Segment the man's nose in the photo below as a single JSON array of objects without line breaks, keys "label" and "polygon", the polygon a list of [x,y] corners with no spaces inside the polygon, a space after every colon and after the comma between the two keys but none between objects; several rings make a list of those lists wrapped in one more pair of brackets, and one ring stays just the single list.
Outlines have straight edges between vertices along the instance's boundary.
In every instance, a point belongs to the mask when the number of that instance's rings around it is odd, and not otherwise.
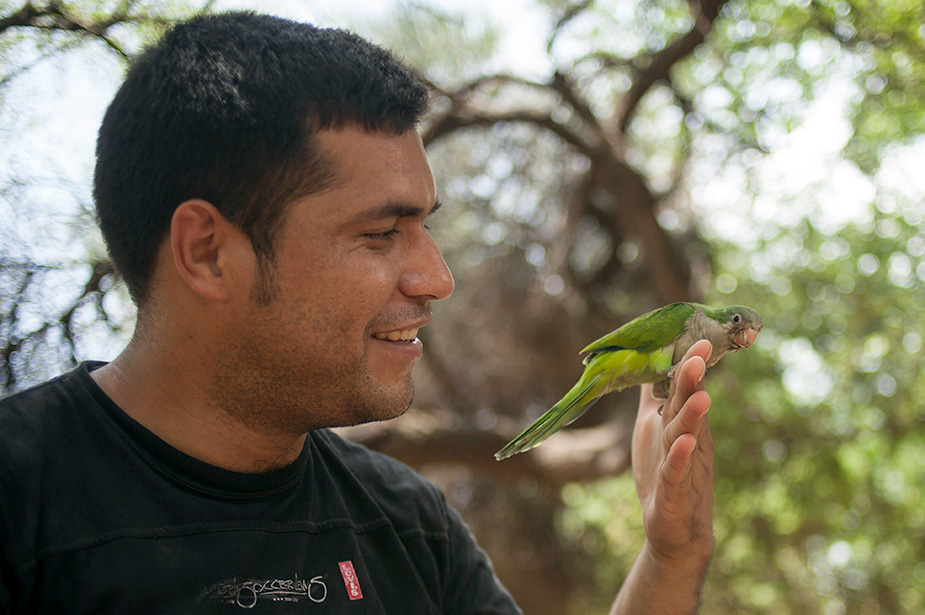
[{"label": "man's nose", "polygon": [[421,297],[427,300],[440,300],[449,297],[455,288],[455,283],[451,272],[444,259],[440,250],[434,241],[426,231],[422,231],[420,235],[416,238],[408,255],[408,262],[402,278],[402,291],[406,296]]}]

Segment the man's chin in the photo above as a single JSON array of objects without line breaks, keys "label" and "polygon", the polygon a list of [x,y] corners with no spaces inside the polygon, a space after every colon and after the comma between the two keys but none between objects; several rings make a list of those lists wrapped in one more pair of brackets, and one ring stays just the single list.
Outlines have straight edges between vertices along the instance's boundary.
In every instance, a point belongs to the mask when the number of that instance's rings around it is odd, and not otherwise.
[{"label": "man's chin", "polygon": [[352,420],[348,425],[355,425],[373,422],[385,421],[400,417],[411,408],[415,392],[413,382],[409,376],[406,385],[386,391],[381,391],[371,399],[353,409],[353,413],[348,411],[348,416],[352,414]]}]

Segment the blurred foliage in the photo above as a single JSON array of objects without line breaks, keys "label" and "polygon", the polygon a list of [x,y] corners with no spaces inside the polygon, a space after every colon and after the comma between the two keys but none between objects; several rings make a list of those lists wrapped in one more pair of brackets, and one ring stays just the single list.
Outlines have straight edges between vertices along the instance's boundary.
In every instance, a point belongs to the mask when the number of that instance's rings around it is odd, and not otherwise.
[{"label": "blurred foliage", "polygon": [[702,49],[697,55],[691,76],[695,78],[693,93],[720,101],[704,118],[724,129],[742,125],[759,146],[772,145],[752,131],[764,126],[791,127],[807,104],[834,80],[849,79],[854,83],[849,100],[853,134],[844,154],[867,171],[874,169],[884,148],[925,131],[925,10],[925,5],[915,2],[824,0],[740,0],[726,4],[712,52]]},{"label": "blurred foliage", "polygon": [[[767,323],[756,347],[724,362],[709,375],[707,385],[713,399],[710,423],[716,446],[715,529],[717,544],[703,602],[704,613],[794,614],[799,613],[919,613],[925,608],[925,518],[922,507],[925,478],[925,410],[921,401],[925,388],[925,224],[925,209],[917,202],[904,211],[878,211],[868,222],[847,225],[835,235],[822,234],[807,223],[779,229],[755,253],[734,244],[712,244],[718,258],[715,303],[741,302],[757,307]],[[638,512],[630,476],[596,484],[567,487],[563,493],[566,508],[561,521],[565,531],[603,560],[600,575],[627,570],[640,544]],[[610,600],[605,594],[595,606],[598,611]]]},{"label": "blurred foliage", "polygon": [[[921,182],[908,183],[916,168],[900,164],[904,152],[920,157],[925,107],[920,78],[925,75],[922,6],[887,3],[732,2],[726,5],[711,41],[675,67],[671,80],[653,88],[627,126],[627,155],[654,191],[665,194],[658,220],[681,238],[692,232],[706,241],[709,266],[696,281],[705,302],[751,304],[765,316],[766,328],[756,348],[725,361],[711,373],[707,385],[714,399],[711,425],[716,444],[716,553],[703,600],[706,613],[917,613],[925,609],[925,516],[921,511],[925,478],[925,356],[922,337],[925,333],[925,193]],[[487,129],[467,129],[429,147],[439,184],[454,206],[442,212],[435,229],[460,283],[453,304],[439,307],[467,331],[439,349],[469,353],[480,335],[487,339],[470,364],[460,360],[465,395],[487,427],[499,424],[492,411],[519,403],[535,416],[570,385],[580,368],[572,353],[603,329],[607,313],[595,316],[568,281],[590,275],[615,251],[629,270],[638,270],[639,250],[632,242],[615,245],[593,219],[568,220],[564,207],[588,162],[546,131],[525,124],[497,123]],[[555,523],[562,568],[571,579],[574,613],[604,612],[640,547],[643,534],[631,478],[569,485],[545,500],[560,508]],[[600,2],[574,20],[551,48],[560,71],[565,65],[602,116],[627,92],[636,54],[661,50],[690,20],[681,3]],[[768,172],[802,131],[812,133],[812,105],[826,97],[845,121],[834,128],[811,179],[783,191],[780,172]],[[593,287],[616,324],[641,311],[638,276],[618,285],[610,278]],[[523,322],[545,310],[553,327],[526,336]],[[506,514],[517,519],[517,503],[507,502],[486,512],[484,526]],[[543,560],[523,542],[491,546],[503,553],[518,548]],[[560,366],[545,372],[543,355],[559,353]],[[720,194],[714,176],[734,185],[734,195]],[[531,369],[534,386],[509,386]],[[605,64],[618,67],[604,77],[594,71]],[[570,236],[565,256],[555,240]]]},{"label": "blurred foliage", "polygon": [[[482,110],[548,109],[555,127],[573,126],[579,113],[548,85],[559,75],[567,75],[619,152],[651,190],[653,214],[692,273],[691,295],[712,303],[743,303],[757,308],[767,323],[756,347],[725,360],[709,374],[712,434],[716,442],[716,552],[704,596],[703,613],[906,615],[925,611],[925,409],[925,184],[916,165],[925,155],[925,4],[906,0],[736,0],[725,3],[705,42],[671,66],[624,118],[620,112],[640,73],[698,22],[685,0],[601,0],[592,3],[545,0],[536,5],[548,30],[548,54],[538,53],[525,74],[451,97],[448,93],[491,73],[511,77],[499,51],[505,24],[438,11],[421,2],[402,5],[387,21],[362,26],[363,33],[398,50],[441,90],[434,107],[439,114],[460,100],[479,103]],[[654,306],[645,246],[614,219],[621,202],[587,186],[593,162],[546,125],[504,119],[465,126],[429,143],[428,150],[445,206],[433,220],[434,232],[458,280],[456,296],[435,307],[436,319],[424,332],[428,350],[419,369],[419,411],[453,410],[457,426],[480,432],[515,432],[570,387],[581,368],[576,352],[591,339]],[[532,476],[502,486],[462,466],[427,469],[464,513],[501,571],[522,570],[506,580],[532,613],[604,612],[637,553],[644,533],[630,476],[553,487]],[[0,212],[14,212],[0,248],[0,339],[7,343],[3,366],[9,388],[23,387],[82,359],[105,355],[124,338],[133,318],[121,285],[105,267],[98,237],[88,230],[87,185],[49,201],[73,201],[84,226],[62,233],[56,218],[74,219],[69,213],[42,214],[29,177],[7,172],[0,190]],[[40,59],[88,40],[111,53],[113,44],[70,31],[35,28],[0,37],[0,84],[24,79]],[[634,410],[636,391],[607,397],[576,428]],[[57,3],[90,14],[123,5],[172,15],[175,6],[159,2]],[[112,30],[113,41],[128,53],[150,34],[141,21]],[[5,103],[0,138],[15,130],[16,111]],[[0,1],[0,21],[18,6]]]},{"label": "blurred foliage", "polygon": [[[93,150],[94,138],[102,112],[87,101],[114,87],[128,57],[161,34],[174,20],[209,8],[213,1],[189,2],[182,0],[55,0],[19,2],[0,0],[0,155],[0,386],[0,390],[16,390],[60,373],[63,368],[89,356],[113,356],[113,351],[124,344],[134,325],[134,312],[126,291],[114,272],[93,219],[90,189],[92,170],[84,156]],[[81,146],[54,158],[33,142],[55,143],[63,150],[72,144],[72,136]],[[80,81],[87,91],[72,96]]]},{"label": "blurred foliage", "polygon": [[180,18],[191,14],[194,9],[205,10],[213,3],[207,0],[196,6],[185,0],[58,0],[31,1],[0,0],[0,88],[9,80],[23,74],[43,60],[84,45],[103,45],[124,59],[138,51],[144,43],[152,41],[171,23]]},{"label": "blurred foliage", "polygon": [[[740,365],[736,386],[717,388],[716,405],[736,412],[736,416],[714,414],[718,467],[717,502],[728,502],[717,522],[718,554],[728,545],[730,560],[719,559],[713,573],[738,580],[727,604],[747,605],[755,613],[793,612],[912,613],[925,609],[925,516],[921,509],[925,479],[925,410],[920,400],[925,387],[925,353],[921,352],[925,324],[925,207],[911,202],[903,210],[877,209],[869,221],[847,225],[835,235],[824,234],[805,223],[782,230],[767,241],[760,253],[779,256],[766,262],[742,261],[740,250],[718,247],[729,289],[740,279],[734,296],[762,305],[770,326],[758,360]],[[750,577],[762,591],[749,597],[746,579]],[[747,555],[758,551],[768,559],[761,566]],[[797,600],[787,611],[780,604],[792,596]]]}]

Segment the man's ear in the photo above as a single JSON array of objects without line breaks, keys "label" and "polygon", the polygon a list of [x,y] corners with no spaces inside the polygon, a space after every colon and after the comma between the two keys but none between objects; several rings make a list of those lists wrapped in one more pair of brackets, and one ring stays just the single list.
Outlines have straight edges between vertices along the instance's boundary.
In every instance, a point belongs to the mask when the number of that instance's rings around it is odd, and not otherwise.
[{"label": "man's ear", "polygon": [[170,242],[174,263],[179,275],[193,291],[207,299],[220,302],[228,301],[232,297],[234,280],[231,258],[237,251],[234,244],[240,241],[240,232],[209,202],[199,199],[191,199],[180,204],[173,213],[170,230]]}]

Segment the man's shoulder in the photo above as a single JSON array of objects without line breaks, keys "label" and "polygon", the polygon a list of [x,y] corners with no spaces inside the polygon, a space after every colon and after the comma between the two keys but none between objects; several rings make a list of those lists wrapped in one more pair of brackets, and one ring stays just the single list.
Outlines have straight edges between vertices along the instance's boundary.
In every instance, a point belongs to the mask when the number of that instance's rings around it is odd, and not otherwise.
[{"label": "man's shoulder", "polygon": [[0,399],[0,462],[9,469],[11,465],[23,471],[31,464],[39,463],[46,448],[52,444],[67,442],[72,439],[74,422],[80,414],[79,410],[92,402],[92,398],[82,384],[80,370],[84,369],[84,377],[89,378],[85,365],[76,369],[26,389],[14,393]]},{"label": "man's shoulder", "polygon": [[0,438],[4,432],[9,433],[8,428],[16,427],[20,429],[37,428],[43,424],[55,424],[61,413],[86,402],[85,393],[80,385],[80,377],[79,372],[83,367],[76,369],[25,389],[0,398]]},{"label": "man's shoulder", "polygon": [[[14,560],[23,561],[29,559],[30,540],[35,540],[38,523],[36,512],[49,495],[59,496],[63,485],[74,478],[73,464],[75,457],[66,449],[79,446],[79,430],[75,428],[81,414],[79,407],[86,404],[77,375],[73,371],[0,399],[0,530],[0,535],[7,535],[11,537],[0,551],[15,553]],[[13,540],[13,531],[20,540]]]},{"label": "man's shoulder", "polygon": [[[5,427],[16,425],[35,425],[43,421],[45,415],[49,409],[61,406],[64,397],[63,390],[67,388],[68,374],[63,374],[52,379],[20,391],[15,392],[0,398],[0,426]],[[0,434],[9,431],[6,429],[0,429]]]}]

